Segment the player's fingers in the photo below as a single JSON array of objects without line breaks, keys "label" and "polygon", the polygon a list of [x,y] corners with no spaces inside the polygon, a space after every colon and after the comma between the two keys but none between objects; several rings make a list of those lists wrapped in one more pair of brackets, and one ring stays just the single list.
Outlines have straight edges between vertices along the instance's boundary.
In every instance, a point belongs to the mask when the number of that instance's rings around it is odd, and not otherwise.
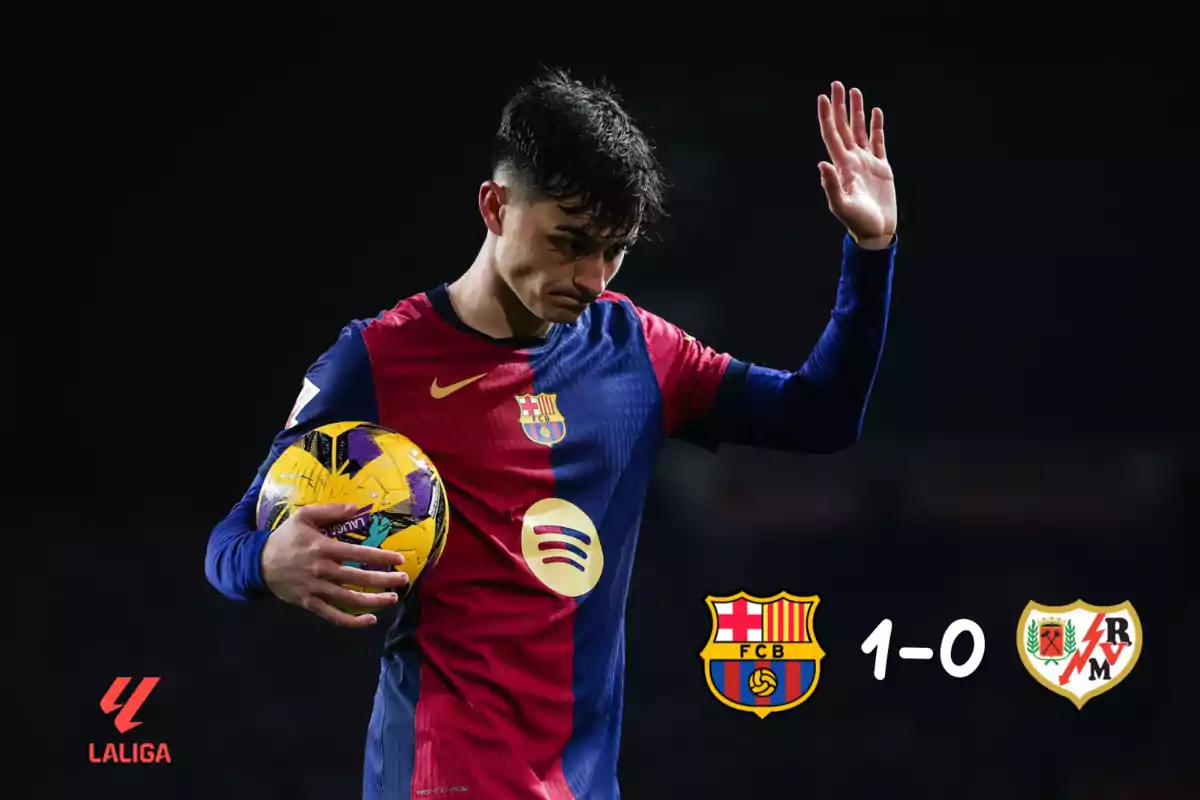
[{"label": "player's fingers", "polygon": [[335,561],[355,561],[384,566],[393,566],[402,565],[405,560],[401,553],[380,548],[352,544],[331,539],[321,542],[320,548],[323,554]]},{"label": "player's fingers", "polygon": [[399,599],[398,594],[391,592],[362,592],[353,590],[331,582],[325,582],[315,590],[319,595],[345,608],[365,609],[384,608],[395,604]]},{"label": "player's fingers", "polygon": [[836,128],[844,147],[849,150],[855,148],[854,139],[850,128],[847,111],[846,93],[842,84],[835,80],[831,87],[831,99]]},{"label": "player's fingers", "polygon": [[883,113],[880,108],[874,108],[872,113],[870,143],[871,152],[878,158],[882,160],[886,160],[886,155],[884,131]]},{"label": "player's fingers", "polygon": [[846,149],[837,131],[833,115],[833,109],[830,99],[824,95],[819,95],[818,100],[818,114],[822,139],[825,144],[830,157],[836,163],[845,163],[847,154]]},{"label": "player's fingers", "polygon": [[399,588],[405,586],[409,583],[409,577],[406,573],[393,570],[386,571],[366,570],[335,564],[328,569],[328,574],[322,576],[338,584],[362,586],[381,589]]},{"label": "player's fingers", "polygon": [[358,506],[354,504],[337,503],[335,504],[319,504],[300,507],[292,514],[293,518],[310,525],[318,527],[347,519],[358,511]]},{"label": "player's fingers", "polygon": [[302,607],[319,617],[341,627],[361,629],[371,626],[377,622],[377,618],[371,614],[353,615],[342,611],[334,607],[321,598],[315,595],[310,595],[301,603]]},{"label": "player's fingers", "polygon": [[828,199],[831,210],[838,211],[842,209],[844,204],[844,197],[838,173],[835,167],[827,161],[818,163],[822,186]]},{"label": "player's fingers", "polygon": [[853,87],[850,92],[851,120],[851,128],[855,144],[866,150],[869,146],[864,109],[863,95],[859,89]]}]

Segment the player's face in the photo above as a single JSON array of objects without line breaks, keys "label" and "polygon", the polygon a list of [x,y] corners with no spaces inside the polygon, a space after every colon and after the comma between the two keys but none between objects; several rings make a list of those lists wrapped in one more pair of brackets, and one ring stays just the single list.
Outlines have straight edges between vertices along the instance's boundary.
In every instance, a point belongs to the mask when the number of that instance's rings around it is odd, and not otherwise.
[{"label": "player's face", "polygon": [[602,293],[618,272],[625,255],[625,243],[601,236],[591,236],[584,231],[585,218],[569,215],[554,201],[541,201],[534,203],[514,203],[506,206],[503,215],[502,235],[498,237],[495,254],[498,271],[515,295],[534,316],[546,322],[572,323]]}]

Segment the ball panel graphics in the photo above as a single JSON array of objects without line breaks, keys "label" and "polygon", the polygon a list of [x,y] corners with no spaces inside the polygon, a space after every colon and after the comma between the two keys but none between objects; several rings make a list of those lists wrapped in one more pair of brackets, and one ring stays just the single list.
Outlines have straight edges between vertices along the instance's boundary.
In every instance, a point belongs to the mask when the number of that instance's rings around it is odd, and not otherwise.
[{"label": "ball panel graphics", "polygon": [[[342,422],[325,425],[305,434],[284,450],[271,466],[260,491],[255,517],[259,528],[274,531],[299,507],[315,504],[354,503],[359,511],[349,519],[326,527],[326,534],[343,542],[402,552],[406,563],[393,568],[409,574],[409,591],[423,572],[436,562],[444,549],[449,519],[444,486],[434,464],[412,441],[398,432],[366,422]],[[371,570],[393,569],[349,561],[346,565]],[[362,592],[380,591],[369,587],[348,586]]]}]

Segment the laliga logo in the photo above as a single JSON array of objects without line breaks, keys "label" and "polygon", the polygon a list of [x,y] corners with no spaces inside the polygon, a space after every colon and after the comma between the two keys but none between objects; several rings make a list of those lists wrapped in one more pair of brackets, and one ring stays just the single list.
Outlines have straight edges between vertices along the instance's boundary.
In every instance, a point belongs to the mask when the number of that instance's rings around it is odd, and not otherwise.
[{"label": "laliga logo", "polygon": [[[113,721],[114,726],[120,734],[125,734],[142,724],[135,716],[160,680],[160,677],[147,677],[142,679],[125,702],[118,701],[132,680],[128,677],[117,677],[99,702],[100,708],[106,715],[118,711]],[[102,756],[98,757],[96,742],[89,743],[89,759],[91,763],[170,763],[171,759],[167,743],[134,742],[128,743],[123,741],[118,743],[109,742],[105,744]]]}]

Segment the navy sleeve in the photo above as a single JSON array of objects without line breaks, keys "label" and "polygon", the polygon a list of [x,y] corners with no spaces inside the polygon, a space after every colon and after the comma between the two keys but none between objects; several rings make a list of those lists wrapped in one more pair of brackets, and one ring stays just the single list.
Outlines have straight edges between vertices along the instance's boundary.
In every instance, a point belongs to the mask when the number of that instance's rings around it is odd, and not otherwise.
[{"label": "navy sleeve", "polygon": [[378,422],[379,415],[369,358],[363,334],[368,323],[356,320],[343,329],[338,339],[307,371],[294,407],[282,430],[276,435],[267,456],[245,494],[229,513],[211,532],[207,548],[206,573],[209,582],[223,594],[233,599],[246,600],[263,596],[267,592],[261,573],[261,553],[269,532],[260,528],[256,515],[258,495],[266,475],[280,453],[304,434],[325,424],[344,421]]},{"label": "navy sleeve", "polygon": [[799,452],[824,453],[841,450],[858,440],[883,349],[891,296],[893,270],[898,237],[884,250],[862,250],[848,234],[843,241],[842,273],[829,323],[804,364],[796,371],[774,369],[735,360],[729,363],[706,418],[687,438],[714,451],[721,442]]}]

